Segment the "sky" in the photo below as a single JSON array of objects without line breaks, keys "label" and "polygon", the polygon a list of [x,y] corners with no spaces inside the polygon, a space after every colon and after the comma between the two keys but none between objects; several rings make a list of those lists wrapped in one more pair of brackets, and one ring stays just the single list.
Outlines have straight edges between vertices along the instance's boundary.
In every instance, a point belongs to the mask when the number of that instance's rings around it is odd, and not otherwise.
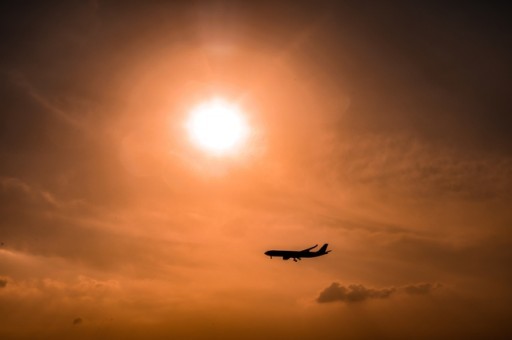
[{"label": "sky", "polygon": [[[510,21],[505,8],[487,3],[478,5],[425,2],[255,2],[249,4],[233,1],[133,2],[101,1],[48,2],[6,1],[0,5],[0,217],[0,338],[58,338],[307,339],[399,339],[510,338],[512,238],[512,127]],[[240,108],[250,127],[249,137],[235,152],[222,155],[209,153],[192,143],[185,126],[194,107],[218,97]],[[264,256],[268,249],[300,250],[327,242],[332,252],[326,256],[294,262]]]}]

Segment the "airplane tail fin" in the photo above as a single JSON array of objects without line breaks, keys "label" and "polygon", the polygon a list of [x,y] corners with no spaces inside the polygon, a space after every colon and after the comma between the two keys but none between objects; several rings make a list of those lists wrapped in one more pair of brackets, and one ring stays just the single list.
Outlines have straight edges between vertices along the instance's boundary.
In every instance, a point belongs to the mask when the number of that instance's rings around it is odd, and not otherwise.
[{"label": "airplane tail fin", "polygon": [[318,252],[321,253],[327,253],[330,251],[327,251],[328,244],[327,243],[325,244],[320,248]]}]

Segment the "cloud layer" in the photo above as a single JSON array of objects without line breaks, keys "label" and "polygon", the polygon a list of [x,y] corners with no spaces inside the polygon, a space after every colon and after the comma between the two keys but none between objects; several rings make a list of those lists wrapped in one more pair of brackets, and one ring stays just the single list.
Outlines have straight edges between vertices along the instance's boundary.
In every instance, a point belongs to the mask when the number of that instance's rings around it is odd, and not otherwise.
[{"label": "cloud layer", "polygon": [[[433,338],[504,337],[509,331],[512,248],[512,159],[510,82],[512,78],[508,11],[487,4],[455,6],[401,4],[368,6],[343,2],[186,2],[117,2],[101,1],[52,3],[0,2],[0,103],[0,338],[237,338]],[[246,148],[236,157],[216,158],[195,148],[182,128],[190,109],[215,96],[237,103],[254,129]],[[268,259],[262,254],[269,249],[301,249],[326,242],[334,249],[329,255],[296,263]],[[319,294],[319,287],[334,282]]]}]

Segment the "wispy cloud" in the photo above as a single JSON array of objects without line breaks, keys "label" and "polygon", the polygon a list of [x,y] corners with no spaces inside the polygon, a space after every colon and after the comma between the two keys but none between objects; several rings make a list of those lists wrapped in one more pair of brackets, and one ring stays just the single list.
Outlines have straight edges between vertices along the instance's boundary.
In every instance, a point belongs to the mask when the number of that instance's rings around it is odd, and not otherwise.
[{"label": "wispy cloud", "polygon": [[10,72],[10,76],[13,82],[23,90],[25,91],[28,96],[55,118],[65,123],[74,128],[82,130],[86,129],[87,126],[83,118],[83,114],[78,115],[70,110],[63,108],[61,104],[56,100],[53,99],[46,95],[28,80],[26,76],[18,72]]},{"label": "wispy cloud", "polygon": [[5,192],[1,193],[0,191],[0,196],[8,192],[25,195],[29,198],[52,206],[57,207],[62,206],[62,202],[61,202],[50,192],[46,190],[42,190],[35,187],[29,184],[23,180],[19,178],[15,177],[10,177],[0,176],[0,188]]},{"label": "wispy cloud", "polygon": [[412,285],[408,285],[401,288],[403,291],[409,294],[414,295],[427,295],[431,293],[435,290],[440,288],[443,286],[439,283],[420,283],[418,284]]},{"label": "wispy cloud", "polygon": [[329,150],[326,167],[323,171],[333,173],[331,178],[342,184],[363,186],[390,191],[402,194],[422,195],[429,199],[441,195],[451,199],[455,198],[479,201],[510,196],[512,185],[512,157],[498,153],[482,153],[478,151],[438,145],[411,135],[397,133],[388,135],[376,134],[349,137],[348,142],[339,141],[332,146],[326,145],[324,150]]}]

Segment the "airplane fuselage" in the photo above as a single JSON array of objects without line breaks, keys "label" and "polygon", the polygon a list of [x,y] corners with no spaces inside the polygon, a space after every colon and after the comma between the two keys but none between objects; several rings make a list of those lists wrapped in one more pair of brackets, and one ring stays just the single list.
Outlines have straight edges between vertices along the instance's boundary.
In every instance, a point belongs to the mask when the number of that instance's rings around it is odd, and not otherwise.
[{"label": "airplane fuselage", "polygon": [[270,250],[264,253],[267,255],[271,257],[278,257],[299,258],[310,258],[325,255],[328,253],[324,253],[318,254],[318,252],[308,252],[296,251],[276,250]]},{"label": "airplane fuselage", "polygon": [[281,257],[285,260],[292,259],[296,262],[302,258],[311,258],[325,255],[331,252],[327,250],[327,244],[324,244],[320,250],[316,251],[310,251],[317,246],[315,246],[304,250],[299,251],[281,250],[270,250],[263,253],[268,256],[273,257]]}]

